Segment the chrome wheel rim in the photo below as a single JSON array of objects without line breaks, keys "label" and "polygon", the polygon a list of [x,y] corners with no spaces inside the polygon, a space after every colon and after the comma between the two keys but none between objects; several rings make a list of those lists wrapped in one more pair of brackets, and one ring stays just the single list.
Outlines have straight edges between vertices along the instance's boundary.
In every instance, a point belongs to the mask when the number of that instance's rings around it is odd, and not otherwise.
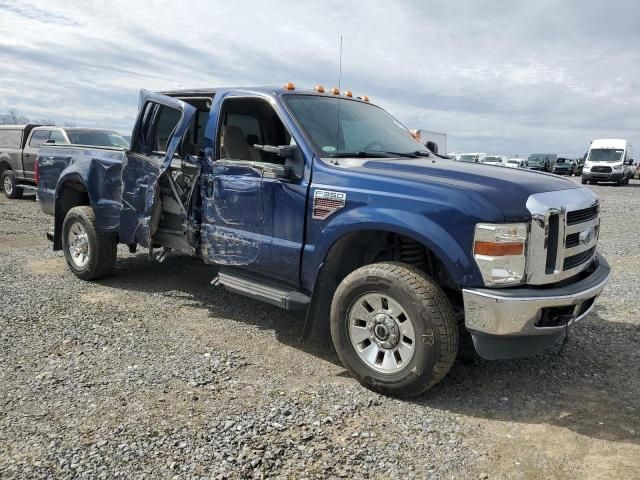
[{"label": "chrome wheel rim", "polygon": [[382,373],[396,373],[407,367],[414,355],[416,340],[413,325],[406,311],[401,304],[389,295],[377,292],[372,292],[361,296],[351,306],[348,313],[348,328],[350,341],[358,357],[370,368]]},{"label": "chrome wheel rim", "polygon": [[13,185],[11,178],[8,176],[6,176],[3,181],[4,191],[9,194],[11,194],[12,193]]},{"label": "chrome wheel rim", "polygon": [[88,263],[89,259],[90,251],[88,235],[84,226],[81,222],[75,220],[70,227],[67,236],[68,250],[71,260],[76,267],[83,268]]}]

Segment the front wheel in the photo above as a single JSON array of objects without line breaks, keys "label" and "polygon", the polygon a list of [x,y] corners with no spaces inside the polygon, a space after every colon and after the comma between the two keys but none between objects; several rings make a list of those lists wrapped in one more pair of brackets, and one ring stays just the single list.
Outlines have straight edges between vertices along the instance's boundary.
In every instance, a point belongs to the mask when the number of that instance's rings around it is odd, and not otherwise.
[{"label": "front wheel", "polygon": [[69,210],[64,220],[62,230],[62,244],[66,262],[73,273],[78,277],[84,280],[94,280],[102,277],[111,272],[115,264],[117,249],[117,238],[113,235],[100,232],[96,227],[95,214],[90,206],[78,206]]},{"label": "front wheel", "polygon": [[384,262],[369,265],[359,268],[346,277],[337,288],[331,307],[331,336],[338,355],[347,369],[361,384],[377,392],[399,397],[409,397],[419,395],[440,381],[450,369],[456,358],[458,346],[458,328],[450,302],[440,287],[420,270],[406,264],[391,262]]}]

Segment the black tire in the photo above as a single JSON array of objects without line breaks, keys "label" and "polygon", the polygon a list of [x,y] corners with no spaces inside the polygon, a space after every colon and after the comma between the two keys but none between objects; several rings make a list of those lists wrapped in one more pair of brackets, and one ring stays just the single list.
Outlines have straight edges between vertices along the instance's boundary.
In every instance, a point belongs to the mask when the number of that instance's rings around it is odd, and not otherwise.
[{"label": "black tire", "polygon": [[5,196],[9,199],[17,199],[22,198],[24,192],[22,188],[18,186],[14,172],[11,170],[6,170],[2,176],[2,187],[4,191]]},{"label": "black tire", "polygon": [[[62,245],[67,265],[76,276],[84,280],[95,280],[105,276],[113,270],[117,253],[117,239],[115,235],[99,232],[96,227],[95,214],[90,206],[79,206],[70,209],[65,217],[62,228]],[[86,233],[86,238],[88,246],[86,264],[80,266],[72,257],[71,248],[73,248],[69,243],[69,232],[75,223],[79,223]]]},{"label": "black tire", "polygon": [[[341,282],[336,291],[331,306],[331,334],[335,349],[347,370],[364,386],[379,393],[404,398],[419,395],[440,381],[448,373],[456,358],[459,341],[458,327],[450,302],[440,287],[423,272],[407,264],[392,262],[381,262],[361,267],[350,274]],[[390,296],[405,310],[414,332],[416,340],[412,358],[400,370],[393,373],[382,373],[369,366],[359,355],[351,341],[349,331],[349,313],[355,302],[365,294],[379,294]]]},{"label": "black tire", "polygon": [[581,179],[581,183],[583,184],[587,184],[587,180],[583,177]]}]

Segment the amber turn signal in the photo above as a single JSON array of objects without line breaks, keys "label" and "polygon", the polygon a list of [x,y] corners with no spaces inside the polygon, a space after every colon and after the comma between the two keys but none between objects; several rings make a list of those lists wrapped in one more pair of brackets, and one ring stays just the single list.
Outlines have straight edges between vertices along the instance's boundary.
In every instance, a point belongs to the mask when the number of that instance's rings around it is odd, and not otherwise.
[{"label": "amber turn signal", "polygon": [[519,242],[497,243],[492,242],[476,241],[474,245],[474,254],[478,255],[493,256],[498,256],[521,255],[524,251],[524,244]]}]

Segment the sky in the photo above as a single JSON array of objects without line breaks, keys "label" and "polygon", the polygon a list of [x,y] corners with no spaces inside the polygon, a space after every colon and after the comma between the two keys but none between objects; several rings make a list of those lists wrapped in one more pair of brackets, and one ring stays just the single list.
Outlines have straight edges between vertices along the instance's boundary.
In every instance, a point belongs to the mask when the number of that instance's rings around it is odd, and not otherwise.
[{"label": "sky", "polygon": [[118,1],[0,0],[0,114],[13,108],[30,118],[52,118],[61,124],[74,121],[79,126],[113,128],[127,135],[135,119],[139,90],[229,86],[281,85],[290,81],[303,88],[338,86],[339,37],[343,35],[342,88],[369,97],[409,127],[448,133],[448,151],[475,151],[509,155],[547,152],[582,156],[593,138],[626,138],[640,147],[640,5],[637,0],[539,0],[371,1],[204,1],[156,2]]}]

